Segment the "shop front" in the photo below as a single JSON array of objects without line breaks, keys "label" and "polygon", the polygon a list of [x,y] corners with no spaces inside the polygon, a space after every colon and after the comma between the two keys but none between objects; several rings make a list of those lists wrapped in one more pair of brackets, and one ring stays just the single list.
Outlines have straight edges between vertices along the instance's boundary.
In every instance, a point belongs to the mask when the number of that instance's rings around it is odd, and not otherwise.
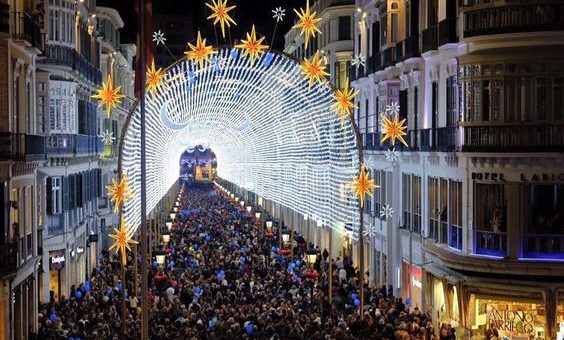
[{"label": "shop front", "polygon": [[459,289],[458,282],[455,277],[444,275],[435,275],[426,268],[424,275],[424,288],[426,308],[431,311],[434,324],[437,330],[444,324],[450,325],[455,328],[457,337],[463,338],[464,334],[461,309],[461,295]]},{"label": "shop front", "polygon": [[65,295],[66,289],[66,279],[65,264],[66,260],[65,249],[58,249],[60,250],[49,251],[49,273],[50,277],[49,282],[49,288],[50,292],[53,292],[55,300],[58,301],[60,296]]},{"label": "shop front", "polygon": [[421,310],[422,304],[422,269],[418,266],[408,263],[404,261],[402,264],[402,298],[405,304],[411,308],[417,307]]}]

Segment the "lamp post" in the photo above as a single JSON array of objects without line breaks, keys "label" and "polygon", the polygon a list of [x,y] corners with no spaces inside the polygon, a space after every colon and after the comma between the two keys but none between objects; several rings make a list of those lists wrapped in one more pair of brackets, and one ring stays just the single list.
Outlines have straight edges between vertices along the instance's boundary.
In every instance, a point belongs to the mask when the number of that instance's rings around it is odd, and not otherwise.
[{"label": "lamp post", "polygon": [[171,212],[170,215],[171,220],[175,221],[174,220],[176,216],[176,213],[175,212]]},{"label": "lamp post", "polygon": [[170,232],[172,228],[172,224],[173,224],[171,220],[167,220],[165,223],[166,226],[169,232]]},{"label": "lamp post", "polygon": [[306,277],[311,283],[311,298],[310,302],[313,303],[314,288],[315,282],[317,279],[319,275],[315,270],[314,267],[313,267],[317,259],[317,252],[314,248],[310,247],[306,252],[306,260],[308,264],[309,268],[307,272],[306,273]]},{"label": "lamp post", "polygon": [[[166,255],[164,251],[160,250],[156,252],[156,258],[157,264],[160,268],[164,267],[165,259]],[[147,294],[145,293],[141,292],[143,293],[141,294]]]},{"label": "lamp post", "polygon": [[165,231],[164,233],[163,231],[162,238],[163,242],[166,247],[170,241],[170,236],[171,236],[169,231]]}]

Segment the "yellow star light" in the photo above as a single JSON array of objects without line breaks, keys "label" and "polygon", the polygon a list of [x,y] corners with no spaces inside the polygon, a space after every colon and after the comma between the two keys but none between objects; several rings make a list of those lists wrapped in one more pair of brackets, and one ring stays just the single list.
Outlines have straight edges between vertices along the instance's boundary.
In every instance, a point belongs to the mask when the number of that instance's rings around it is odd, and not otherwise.
[{"label": "yellow star light", "polygon": [[344,89],[337,89],[334,95],[332,96],[335,101],[332,107],[341,117],[342,126],[344,126],[345,118],[351,115],[351,109],[359,108],[354,102],[354,98],[358,95],[359,91],[355,91],[349,88],[348,81],[349,80],[345,80],[345,85]]},{"label": "yellow star light", "polygon": [[131,251],[130,244],[137,244],[138,242],[132,239],[133,234],[134,232],[132,228],[126,228],[125,224],[123,215],[122,214],[119,228],[114,228],[115,233],[108,236],[115,240],[112,246],[108,249],[111,251],[116,248],[116,252],[120,252],[122,260],[123,265],[127,264],[126,263],[126,252],[127,250]]},{"label": "yellow star light", "polygon": [[310,12],[309,0],[307,0],[306,9],[301,8],[299,13],[295,8],[294,11],[299,17],[299,22],[293,27],[301,30],[300,34],[305,36],[305,48],[307,49],[310,36],[314,38],[317,31],[320,35],[322,33],[318,27],[317,28],[317,24],[322,18],[316,18],[316,12]]},{"label": "yellow star light", "polygon": [[111,202],[115,204],[114,208],[114,212],[117,214],[120,208],[126,201],[130,199],[134,196],[129,187],[127,175],[123,175],[118,182],[112,178],[112,184],[105,187],[107,188],[111,201]]},{"label": "yellow star light", "polygon": [[365,195],[372,196],[372,190],[375,188],[379,188],[379,186],[375,184],[373,180],[369,178],[368,172],[363,164],[360,169],[360,173],[357,177],[353,176],[353,180],[351,184],[350,184],[352,192],[359,198],[360,202],[360,207],[363,207]]},{"label": "yellow star light", "polygon": [[98,107],[106,106],[107,117],[109,118],[111,113],[111,109],[117,107],[117,105],[121,103],[121,98],[126,97],[119,93],[121,86],[115,87],[114,89],[112,81],[111,75],[109,75],[103,85],[97,92],[97,94],[90,96],[95,99],[99,99]]},{"label": "yellow star light", "polygon": [[202,68],[205,61],[210,62],[211,55],[218,52],[213,50],[213,46],[209,45],[208,47],[206,44],[206,39],[202,39],[200,32],[198,31],[197,41],[195,46],[188,42],[188,46],[190,49],[190,51],[185,51],[184,53],[188,59],[197,62],[200,68]]},{"label": "yellow star light", "polygon": [[383,136],[380,143],[383,143],[385,140],[390,139],[392,145],[395,145],[396,139],[400,140],[405,146],[409,146],[403,137],[406,136],[406,132],[407,126],[404,125],[406,119],[399,121],[398,115],[396,113],[391,121],[385,114],[381,114],[382,120],[381,126],[383,132]]},{"label": "yellow star light", "polygon": [[235,21],[231,18],[228,12],[237,7],[235,6],[227,6],[227,0],[212,0],[212,4],[206,3],[206,4],[214,13],[206,19],[214,19],[213,25],[215,25],[219,22],[220,24],[223,38],[225,38],[225,24],[230,28],[230,23],[237,25]]},{"label": "yellow star light", "polygon": [[326,67],[322,60],[319,56],[319,51],[317,51],[311,61],[304,59],[300,66],[302,73],[309,81],[309,89],[310,91],[312,86],[315,81],[320,83],[326,78],[324,77],[330,75],[325,71]]},{"label": "yellow star light", "polygon": [[150,67],[147,68],[146,75],[146,91],[152,94],[153,99],[156,95],[156,91],[160,89],[163,85],[163,81],[165,77],[165,71],[160,68],[156,70],[155,64],[153,59]]},{"label": "yellow star light", "polygon": [[240,48],[244,50],[243,57],[250,56],[250,61],[251,65],[253,65],[255,58],[259,58],[264,52],[264,50],[268,49],[268,45],[263,45],[261,44],[266,37],[262,37],[258,40],[256,36],[255,26],[253,24],[251,33],[246,33],[246,41],[244,38],[241,42],[241,44],[235,45],[236,48]]}]

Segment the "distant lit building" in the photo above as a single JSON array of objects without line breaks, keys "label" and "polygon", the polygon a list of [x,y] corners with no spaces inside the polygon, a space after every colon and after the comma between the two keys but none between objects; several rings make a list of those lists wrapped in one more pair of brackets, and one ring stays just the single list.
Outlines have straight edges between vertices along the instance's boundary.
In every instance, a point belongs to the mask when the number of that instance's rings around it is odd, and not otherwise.
[{"label": "distant lit building", "polygon": [[[355,53],[366,57],[366,67],[351,68],[352,85],[361,91],[355,116],[362,138],[365,158],[377,183],[381,185],[366,208],[365,219],[376,233],[366,247],[370,261],[371,281],[392,284],[396,293],[410,299],[411,307],[431,308],[435,322],[454,324],[460,337],[465,331],[476,339],[495,324],[501,336],[517,336],[547,339],[556,337],[557,324],[564,321],[564,186],[564,108],[561,102],[564,97],[564,40],[563,3],[532,1],[509,3],[502,1],[448,1],[444,0],[376,1],[356,0]],[[384,153],[389,147],[387,142],[381,145],[380,116],[392,102],[400,103],[399,117],[407,120],[409,147],[395,146],[401,153],[398,165],[387,161]],[[379,212],[385,204],[393,208],[393,218],[383,218]],[[512,317],[525,319],[519,323]]]}]

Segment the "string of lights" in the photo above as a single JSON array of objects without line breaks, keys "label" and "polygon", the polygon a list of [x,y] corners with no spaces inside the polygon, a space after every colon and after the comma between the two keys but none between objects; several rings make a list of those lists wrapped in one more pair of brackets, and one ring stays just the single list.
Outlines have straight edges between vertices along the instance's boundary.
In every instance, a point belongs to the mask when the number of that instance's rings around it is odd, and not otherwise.
[{"label": "string of lights", "polygon": [[[267,52],[253,63],[238,49],[222,48],[216,55],[222,60],[221,64],[206,62],[203,67],[187,59],[175,64],[166,71],[164,83],[154,95],[148,95],[146,108],[147,126],[147,207],[150,212],[178,178],[180,156],[188,148],[206,144],[216,155],[218,176],[268,199],[283,205],[339,231],[352,230],[353,239],[358,237],[359,217],[359,202],[349,187],[351,177],[357,175],[360,164],[355,130],[350,119],[341,124],[341,118],[334,108],[333,90],[328,82],[314,83],[309,91],[309,81],[301,74],[299,62],[285,55],[274,52]],[[125,134],[123,144],[122,173],[127,174],[134,197],[124,205],[125,224],[134,229],[140,224],[140,113],[138,108],[131,118]]]}]

